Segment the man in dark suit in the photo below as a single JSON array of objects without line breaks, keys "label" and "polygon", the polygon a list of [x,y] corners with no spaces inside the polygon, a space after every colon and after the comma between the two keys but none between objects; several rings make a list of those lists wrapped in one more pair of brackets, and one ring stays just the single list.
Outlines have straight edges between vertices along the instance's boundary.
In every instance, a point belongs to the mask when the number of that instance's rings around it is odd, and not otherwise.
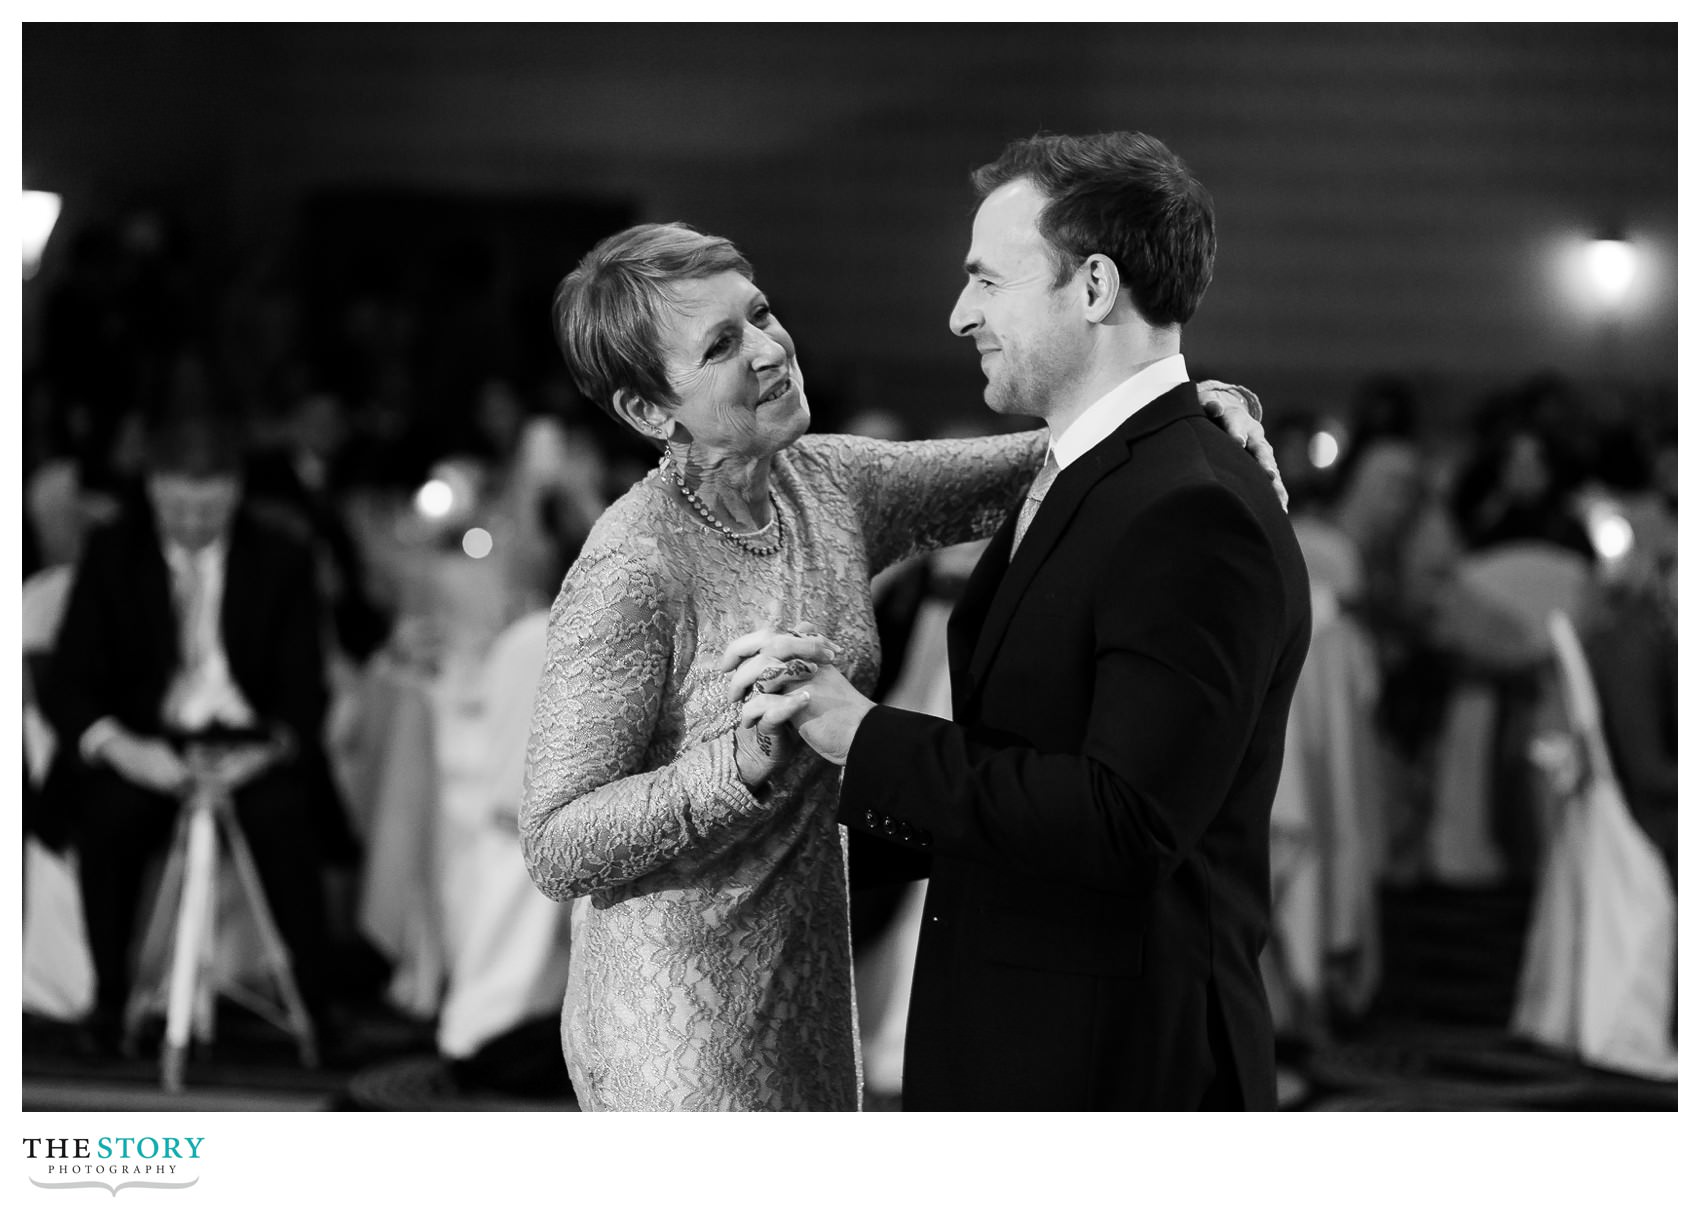
[{"label": "man in dark suit", "polygon": [[1202,412],[1179,350],[1181,333],[1210,281],[1216,244],[1209,196],[1164,144],[1143,135],[1043,136],[1017,142],[974,177],[981,200],[952,329],[977,344],[991,409],[1043,418],[1052,449],[1027,504],[992,540],[951,620],[954,723],[872,704],[828,666],[811,681],[800,733],[821,754],[844,766],[841,819],[933,857],[909,1018],[903,1106],[910,1109],[1273,1109],[1273,1030],[1258,963],[1269,929],[1269,821],[1291,697],[1311,633],[1307,573],[1276,492],[1262,470]]},{"label": "man in dark suit", "polygon": [[235,794],[235,807],[310,1015],[322,1022],[325,1006],[323,896],[311,804],[330,787],[320,739],[326,700],[317,597],[310,553],[303,545],[264,526],[241,510],[240,446],[234,428],[216,416],[189,413],[167,419],[151,429],[145,499],[90,539],[77,570],[43,697],[60,745],[48,786],[49,810],[70,817],[96,982],[95,1032],[105,1046],[114,1044],[131,981],[126,959],[139,915],[138,901],[145,862],[167,844],[190,775],[180,746],[190,737],[244,737],[273,747],[274,764]]},{"label": "man in dark suit", "polygon": [[303,391],[290,407],[282,436],[250,454],[245,467],[245,497],[251,507],[301,537],[316,552],[321,594],[328,600],[333,633],[343,652],[356,662],[364,662],[384,643],[392,624],[368,594],[360,552],[342,514],[342,453],[348,438],[340,400],[325,391]]}]

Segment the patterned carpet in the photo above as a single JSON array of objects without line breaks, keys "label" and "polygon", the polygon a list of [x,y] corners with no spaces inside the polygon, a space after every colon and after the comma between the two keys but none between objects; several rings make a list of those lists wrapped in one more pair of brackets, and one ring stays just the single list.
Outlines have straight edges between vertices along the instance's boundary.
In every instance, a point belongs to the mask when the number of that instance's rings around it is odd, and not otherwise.
[{"label": "patterned carpet", "polygon": [[[1420,888],[1386,893],[1383,903],[1385,974],[1379,997],[1366,1017],[1323,1048],[1282,1048],[1281,1103],[1287,1109],[1309,1111],[1440,1110],[1676,1110],[1677,1087],[1599,1071],[1534,1049],[1506,1034],[1529,904],[1526,889],[1474,891]],[[218,1041],[210,1051],[191,1058],[186,1091],[174,1096],[161,1091],[154,1059],[96,1059],[71,1027],[24,1017],[23,1110],[575,1111],[551,1024],[533,1025],[481,1060],[482,1067],[452,1066],[433,1053],[431,1029],[368,1003],[352,1016],[341,1063],[314,1072],[301,1069],[278,1032],[234,1009],[221,1014]],[[900,1111],[900,1099],[869,1096],[867,1111]]]},{"label": "patterned carpet", "polygon": [[1329,1045],[1298,1056],[1293,1062],[1309,1089],[1287,1106],[1300,1110],[1676,1110],[1677,1087],[1597,1070],[1538,1049],[1508,1034],[1530,904],[1527,888],[1469,890],[1428,887],[1383,892],[1384,974],[1377,1000],[1364,1020]]}]

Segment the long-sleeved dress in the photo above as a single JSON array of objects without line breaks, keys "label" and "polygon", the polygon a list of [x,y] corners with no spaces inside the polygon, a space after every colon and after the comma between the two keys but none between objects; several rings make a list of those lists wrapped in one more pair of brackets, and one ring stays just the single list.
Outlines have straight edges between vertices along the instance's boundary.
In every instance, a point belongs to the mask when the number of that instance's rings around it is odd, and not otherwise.
[{"label": "long-sleeved dress", "polygon": [[880,659],[869,585],[871,574],[915,552],[990,535],[1022,497],[1045,452],[1043,431],[994,438],[904,443],[809,435],[775,457],[771,484],[784,518],[784,542],[777,555],[754,556],[711,532],[654,472],[610,507],[596,525],[552,608],[544,672],[533,720],[519,830],[532,879],[555,899],[577,897],[562,1027],[564,1051],[576,1093],[586,1110],[695,1109],[856,1110],[859,1090],[843,836],[836,822],[837,771],[805,748],[756,795],[739,779],[732,746],[738,710],[715,666],[729,640],[769,623],[811,622],[835,643],[840,669],[866,694]]}]

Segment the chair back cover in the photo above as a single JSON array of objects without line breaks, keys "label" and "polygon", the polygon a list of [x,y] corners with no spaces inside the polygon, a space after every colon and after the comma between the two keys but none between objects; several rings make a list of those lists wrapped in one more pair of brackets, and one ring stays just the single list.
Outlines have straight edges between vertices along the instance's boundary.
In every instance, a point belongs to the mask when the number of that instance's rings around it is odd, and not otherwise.
[{"label": "chair back cover", "polygon": [[1560,775],[1561,817],[1538,885],[1512,1023],[1513,1033],[1575,1055],[1590,1065],[1658,1080],[1675,1081],[1678,1058],[1670,1034],[1675,978],[1675,893],[1660,855],[1632,818],[1611,764],[1601,722],[1599,701],[1580,641],[1568,614],[1553,612],[1548,624],[1574,751],[1568,778]]}]

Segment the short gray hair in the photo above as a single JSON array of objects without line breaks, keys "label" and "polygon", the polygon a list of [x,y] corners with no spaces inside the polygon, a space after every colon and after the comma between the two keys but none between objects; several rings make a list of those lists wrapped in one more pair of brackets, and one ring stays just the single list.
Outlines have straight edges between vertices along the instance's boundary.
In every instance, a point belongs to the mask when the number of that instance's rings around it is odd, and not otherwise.
[{"label": "short gray hair", "polygon": [[675,404],[657,343],[661,310],[672,303],[670,283],[734,271],[754,281],[751,264],[728,239],[700,233],[684,223],[649,224],[630,227],[599,242],[556,287],[551,312],[557,341],[578,390],[618,421],[612,399],[621,388],[656,403]]}]

